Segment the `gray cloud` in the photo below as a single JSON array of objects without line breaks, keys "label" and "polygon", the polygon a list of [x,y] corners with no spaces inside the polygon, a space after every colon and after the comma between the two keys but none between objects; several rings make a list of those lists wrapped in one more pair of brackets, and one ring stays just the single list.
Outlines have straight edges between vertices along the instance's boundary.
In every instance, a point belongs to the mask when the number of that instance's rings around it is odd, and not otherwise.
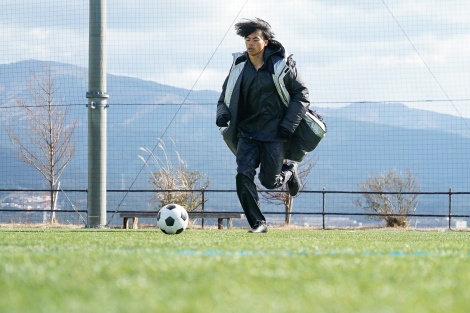
[{"label": "gray cloud", "polygon": [[[264,0],[257,1],[183,0],[162,1],[144,0],[108,0],[108,72],[151,80],[166,84],[187,88],[219,90],[231,63],[231,52],[244,50],[243,40],[235,35],[232,24],[242,18],[260,17],[270,21],[277,37],[294,56],[303,75],[310,84],[313,100],[325,105],[345,101],[446,98],[426,67],[423,60],[451,97],[470,98],[469,92],[464,83],[470,80],[469,67],[470,39],[470,2],[461,0],[451,1],[386,1],[388,8],[380,1],[300,0],[286,1]],[[38,0],[4,1],[0,5],[0,42],[0,63],[9,63],[26,59],[50,60],[86,66],[88,57],[88,1]]]}]

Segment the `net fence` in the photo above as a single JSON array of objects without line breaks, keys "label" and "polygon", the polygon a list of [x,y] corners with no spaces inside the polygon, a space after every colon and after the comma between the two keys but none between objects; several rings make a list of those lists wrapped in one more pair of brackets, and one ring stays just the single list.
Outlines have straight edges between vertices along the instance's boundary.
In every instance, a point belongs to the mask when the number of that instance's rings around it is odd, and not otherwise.
[{"label": "net fence", "polygon": [[[262,17],[271,24],[276,37],[293,56],[310,92],[311,107],[324,117],[329,133],[304,163],[313,163],[314,167],[306,178],[304,191],[359,191],[361,183],[372,177],[394,170],[400,173],[410,170],[423,192],[469,192],[470,105],[469,72],[470,36],[470,3],[466,1],[412,1],[359,0],[354,2],[337,0],[319,1],[296,0],[285,2],[263,0],[219,1],[214,0],[130,1],[107,1],[107,28],[108,142],[108,210],[110,214],[124,210],[151,210],[159,206],[158,200],[153,193],[131,193],[130,190],[153,190],[152,176],[164,166],[175,172],[180,167],[203,175],[196,188],[209,181],[206,206],[208,210],[241,211],[235,191],[236,159],[225,145],[215,124],[215,109],[222,85],[232,62],[232,53],[244,50],[244,40],[236,35],[232,25],[244,18]],[[47,208],[49,196],[46,192],[19,192],[23,190],[48,190],[48,182],[37,169],[21,160],[8,132],[17,134],[26,141],[32,131],[22,104],[33,109],[38,105],[32,97],[39,87],[37,78],[49,77],[52,82],[52,105],[67,110],[66,125],[76,124],[72,139],[75,154],[60,177],[59,209],[77,211],[86,209],[88,143],[86,95],[88,78],[88,35],[89,1],[27,0],[23,1],[3,1],[0,5],[0,122],[0,177],[0,198],[3,210]],[[447,213],[449,196],[445,195],[422,195],[416,212]],[[294,200],[293,212],[322,212],[321,194],[304,192]],[[353,205],[355,195],[335,194],[328,197],[328,209],[335,212],[356,213],[363,211]],[[456,213],[467,214],[468,195],[460,195],[452,201]],[[332,217],[329,224],[348,225],[367,222],[350,216]],[[317,225],[322,217],[294,215],[294,223]],[[283,213],[284,205],[263,202],[263,211]],[[81,219],[72,211],[65,220],[75,222]],[[0,221],[12,221],[17,215],[0,215]],[[283,220],[283,216],[274,214],[272,220]]]}]

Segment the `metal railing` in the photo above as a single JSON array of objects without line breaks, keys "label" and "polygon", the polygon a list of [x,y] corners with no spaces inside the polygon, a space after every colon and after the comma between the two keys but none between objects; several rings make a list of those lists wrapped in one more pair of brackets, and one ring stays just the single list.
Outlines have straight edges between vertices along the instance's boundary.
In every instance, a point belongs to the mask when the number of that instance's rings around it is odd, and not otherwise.
[{"label": "metal railing", "polygon": [[[262,213],[266,215],[284,215],[288,214],[292,215],[321,216],[322,222],[322,229],[327,229],[326,218],[335,216],[352,217],[356,216],[363,217],[385,217],[389,216],[415,218],[443,218],[448,220],[447,227],[451,231],[453,219],[462,218],[470,218],[470,213],[460,214],[453,213],[453,199],[457,196],[470,196],[470,192],[455,192],[450,189],[444,192],[375,192],[328,190],[324,189],[322,190],[303,190],[302,194],[306,197],[313,194],[321,195],[321,202],[317,203],[318,209],[300,211],[294,205],[294,210],[288,213],[284,211],[280,212],[267,211]],[[440,212],[436,213],[417,213],[415,212],[406,214],[392,213],[386,214],[366,212],[367,211],[355,212],[345,212],[335,211],[334,205],[328,207],[328,202],[329,196],[344,195],[362,195],[364,194],[380,194],[387,195],[400,194],[404,195],[409,194],[415,194],[421,196],[427,196],[434,195],[447,197],[447,207]],[[236,190],[212,190],[208,189],[196,190],[115,190],[110,189],[106,193],[163,193],[182,192],[201,193],[202,204],[200,210],[203,211],[214,211],[207,208],[206,200],[208,193],[236,193]],[[51,213],[51,210],[47,209],[6,208],[3,204],[0,210],[0,222],[2,213]],[[0,193],[6,192],[15,193],[48,193],[50,190],[42,189],[0,189]],[[53,211],[58,214],[64,213],[79,214],[82,221],[86,223],[86,221],[80,214],[88,214],[87,210],[83,209],[77,209],[71,202],[73,209],[62,209]],[[112,210],[107,210],[107,213],[114,217],[115,214],[127,211],[118,206]],[[87,193],[86,189],[59,190],[65,193]],[[262,193],[279,192],[279,190],[258,190]],[[223,212],[243,213],[241,210],[225,211]]]}]

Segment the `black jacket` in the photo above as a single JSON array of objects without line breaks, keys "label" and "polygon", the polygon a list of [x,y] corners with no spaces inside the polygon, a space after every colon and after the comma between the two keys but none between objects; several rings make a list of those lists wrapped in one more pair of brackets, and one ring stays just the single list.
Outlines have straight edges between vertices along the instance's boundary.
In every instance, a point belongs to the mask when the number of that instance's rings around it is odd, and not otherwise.
[{"label": "black jacket", "polygon": [[[287,129],[290,133],[294,132],[308,109],[309,104],[308,95],[308,90],[303,80],[297,71],[294,61],[290,58],[286,58],[285,50],[281,44],[273,40],[268,43],[265,53],[265,62],[268,71],[274,75],[274,68],[278,65],[287,64],[286,71],[288,71],[284,78],[284,84],[290,96],[290,100],[288,106],[282,109],[283,113],[277,118],[275,114],[271,116],[262,113],[258,118],[268,118],[270,120],[260,121],[260,124],[268,125],[274,123],[268,128],[276,130],[279,125]],[[227,144],[235,155],[239,135],[239,123],[244,117],[240,112],[240,108],[244,105],[241,92],[244,71],[247,66],[251,66],[246,52],[234,54],[234,60],[229,74],[224,83],[217,107],[217,117],[229,113],[231,119],[228,127],[222,127],[221,132]],[[290,139],[285,145],[286,159],[297,160],[301,160],[305,153],[298,151],[293,154],[291,148]],[[268,104],[262,105],[273,105],[275,111],[278,105],[282,103],[279,97],[278,101]],[[267,136],[267,141],[272,141],[272,138],[268,138]],[[263,140],[262,137],[253,139]],[[246,126],[242,129],[246,130]]]}]

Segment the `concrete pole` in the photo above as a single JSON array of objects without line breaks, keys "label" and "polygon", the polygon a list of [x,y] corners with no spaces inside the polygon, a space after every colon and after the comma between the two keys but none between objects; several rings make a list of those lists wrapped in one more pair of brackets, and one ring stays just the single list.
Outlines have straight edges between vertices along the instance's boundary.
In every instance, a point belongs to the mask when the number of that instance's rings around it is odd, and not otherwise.
[{"label": "concrete pole", "polygon": [[88,181],[87,206],[88,214],[87,228],[101,228],[106,226],[106,220],[107,196],[106,194],[107,180],[107,99],[109,96],[107,92],[106,69],[106,0],[90,0],[89,15],[89,60],[88,91],[86,96],[88,100]]}]

